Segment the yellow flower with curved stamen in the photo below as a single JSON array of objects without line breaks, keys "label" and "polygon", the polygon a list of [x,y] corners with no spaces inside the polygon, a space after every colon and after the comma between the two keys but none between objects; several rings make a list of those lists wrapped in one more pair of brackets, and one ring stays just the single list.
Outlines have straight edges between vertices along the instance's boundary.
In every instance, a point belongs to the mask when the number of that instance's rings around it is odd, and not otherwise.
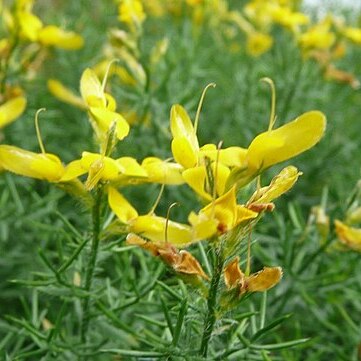
[{"label": "yellow flower with curved stamen", "polygon": [[1,128],[9,124],[15,120],[24,112],[26,105],[26,98],[20,96],[9,100],[0,106],[0,128]]},{"label": "yellow flower with curved stamen", "polygon": [[259,172],[271,166],[294,157],[312,147],[320,140],[324,133],[326,126],[326,119],[324,114],[318,111],[310,111],[299,116],[295,120],[280,127],[260,134],[253,140],[248,148],[246,160],[248,167],[251,171]]},{"label": "yellow flower with curved stamen", "polygon": [[240,187],[248,183],[252,180],[259,174],[271,166],[292,158],[309,149],[319,142],[325,132],[326,124],[326,117],[321,111],[310,111],[301,115],[291,122],[273,130],[271,129],[256,136],[248,148],[245,167],[235,167],[228,178],[226,188],[229,189],[236,183]]}]

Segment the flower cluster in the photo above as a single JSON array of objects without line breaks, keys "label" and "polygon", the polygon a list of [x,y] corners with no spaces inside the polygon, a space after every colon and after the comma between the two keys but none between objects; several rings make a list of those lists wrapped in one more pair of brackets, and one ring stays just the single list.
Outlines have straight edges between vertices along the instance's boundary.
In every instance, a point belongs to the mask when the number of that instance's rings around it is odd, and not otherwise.
[{"label": "flower cluster", "polygon": [[[242,239],[247,238],[251,228],[259,219],[263,213],[274,209],[273,201],[291,188],[301,174],[294,166],[287,166],[266,186],[261,186],[260,176],[267,168],[292,158],[314,146],[324,134],[326,122],[325,117],[320,111],[311,111],[303,114],[287,124],[274,129],[275,116],[273,107],[268,130],[256,136],[246,149],[236,146],[222,149],[221,143],[200,145],[197,136],[201,106],[208,86],[202,95],[194,123],[182,105],[173,105],[170,114],[170,128],[172,136],[171,149],[174,161],[162,160],[156,157],[148,157],[139,163],[136,159],[126,156],[114,159],[112,153],[117,142],[128,136],[130,128],[126,120],[117,110],[116,101],[106,89],[107,76],[101,82],[92,69],[86,69],[81,77],[80,86],[81,97],[62,89],[59,84],[53,83],[64,94],[63,98],[79,105],[87,112],[99,149],[99,153],[84,151],[81,157],[64,166],[58,156],[46,152],[41,139],[37,113],[36,126],[41,153],[35,153],[9,145],[0,145],[0,169],[51,182],[80,199],[90,206],[94,203],[94,190],[106,193],[109,206],[118,220],[109,226],[108,232],[128,234],[127,243],[141,247],[160,257],[178,273],[207,281],[209,277],[191,253],[177,250],[208,238],[214,247],[221,247],[224,260],[228,262],[224,270],[225,284],[231,290],[237,285],[240,295],[247,291],[259,291],[267,289],[279,281],[281,274],[280,268],[266,268],[259,274],[249,276],[249,268],[244,275],[238,265],[238,255]],[[119,188],[126,185],[136,185],[143,183],[158,183],[164,185],[175,185],[186,184],[202,201],[203,206],[200,210],[190,212],[187,225],[154,214],[156,206],[147,214],[140,215],[133,205],[120,193]],[[240,189],[248,185],[257,178],[257,188],[249,199],[240,204],[237,195]],[[269,79],[264,80],[269,83],[275,88]]]},{"label": "flower cluster", "polygon": [[46,49],[50,47],[55,47],[67,50],[73,50],[81,48],[84,42],[82,37],[78,34],[72,31],[66,31],[54,25],[45,25],[39,17],[33,13],[34,0],[16,0],[8,6],[1,1],[0,4],[0,11],[3,21],[0,31],[0,127],[7,125],[21,115],[25,109],[26,105],[26,99],[24,95],[24,91],[21,86],[15,78],[14,74],[18,74],[30,76],[36,73],[46,56]]}]

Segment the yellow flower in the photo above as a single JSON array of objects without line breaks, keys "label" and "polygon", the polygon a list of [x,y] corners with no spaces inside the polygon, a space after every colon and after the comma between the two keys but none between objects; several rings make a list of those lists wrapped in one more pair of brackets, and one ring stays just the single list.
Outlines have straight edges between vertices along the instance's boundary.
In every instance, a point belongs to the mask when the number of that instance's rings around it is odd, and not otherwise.
[{"label": "yellow flower", "polygon": [[78,49],[84,46],[84,42],[83,38],[79,35],[73,32],[69,32],[65,31],[58,27],[51,25],[45,26],[39,31],[38,37],[38,41],[42,44],[46,46],[55,46],[63,49],[72,50]]},{"label": "yellow flower", "polygon": [[343,31],[344,36],[348,39],[352,41],[354,43],[358,45],[361,45],[361,29],[359,28],[350,27],[346,27]]},{"label": "yellow flower", "polygon": [[143,6],[140,0],[122,0],[119,6],[119,20],[131,26],[138,25],[139,25],[145,20],[146,16],[146,15],[144,11]]},{"label": "yellow flower", "polygon": [[356,251],[361,252],[361,229],[359,228],[350,227],[338,220],[335,220],[335,230],[338,237],[341,242],[350,248]]},{"label": "yellow flower", "polygon": [[260,171],[266,169],[271,166],[289,159],[307,150],[315,145],[320,140],[324,133],[326,126],[326,119],[324,114],[318,111],[311,111],[301,115],[291,122],[284,125],[276,129],[264,132],[260,134],[253,140],[248,148],[246,160],[247,159],[248,168],[256,171]]},{"label": "yellow flower", "polygon": [[269,50],[272,47],[273,43],[273,38],[269,35],[264,33],[256,32],[252,32],[247,35],[246,49],[249,54],[255,57],[257,57],[263,54]]},{"label": "yellow flower", "polygon": [[7,125],[12,122],[17,118],[24,112],[26,105],[26,98],[20,96],[7,101],[7,102],[1,105],[0,106],[0,128],[1,128]]},{"label": "yellow flower", "polygon": [[242,205],[237,205],[236,193],[235,186],[226,193],[209,204],[198,212],[200,214],[191,213],[188,221],[192,224],[198,224],[199,219],[206,220],[214,220],[216,228],[213,229],[220,234],[227,233],[242,222],[248,221],[254,219],[258,216],[258,213],[253,211]]},{"label": "yellow flower", "polygon": [[118,140],[124,139],[129,133],[130,128],[128,123],[122,115],[116,111],[116,102],[114,98],[104,90],[105,84],[102,84],[93,70],[88,67],[82,74],[80,85],[80,91],[82,98],[79,97],[63,85],[58,80],[50,79],[48,82],[48,87],[51,93],[59,99],[63,101],[76,106],[82,109],[87,109],[89,115],[90,121],[99,142],[103,151],[106,146],[110,131],[115,123],[115,134]]},{"label": "yellow flower", "polygon": [[326,126],[326,119],[324,114],[318,111],[311,111],[301,115],[291,122],[284,125],[276,129],[264,132],[255,137],[248,148],[246,158],[246,166],[233,168],[226,185],[226,189],[231,188],[236,182],[239,188],[250,182],[256,176],[271,166],[292,158],[314,146],[320,140],[324,133]]},{"label": "yellow flower", "polygon": [[332,20],[331,18],[326,18],[319,23],[315,25],[299,36],[299,40],[300,44],[305,50],[314,49],[329,49],[335,43],[336,37],[334,33],[330,31]]},{"label": "yellow flower", "polygon": [[3,169],[19,175],[44,180],[51,182],[59,182],[64,172],[64,168],[59,158],[55,155],[47,153],[36,153],[24,150],[23,149],[8,145],[0,145],[0,167]]},{"label": "yellow flower", "polygon": [[98,153],[83,152],[81,159],[73,161],[68,164],[60,181],[68,181],[88,173],[88,178],[86,182],[86,187],[90,190],[94,188],[100,181],[107,182],[111,182],[115,184],[123,184],[136,183],[138,179],[147,179],[147,172],[137,163],[135,159],[128,157],[122,157],[116,160]]},{"label": "yellow flower", "polygon": [[183,184],[184,182],[182,175],[183,168],[179,164],[171,162],[164,161],[158,158],[154,157],[146,157],[142,163],[142,167],[146,172],[148,176],[148,182],[164,184],[175,185]]},{"label": "yellow flower", "polygon": [[272,11],[272,15],[273,21],[291,30],[296,30],[298,26],[308,24],[310,20],[308,16],[300,12],[296,12],[292,11],[292,9],[288,7],[277,7]]}]

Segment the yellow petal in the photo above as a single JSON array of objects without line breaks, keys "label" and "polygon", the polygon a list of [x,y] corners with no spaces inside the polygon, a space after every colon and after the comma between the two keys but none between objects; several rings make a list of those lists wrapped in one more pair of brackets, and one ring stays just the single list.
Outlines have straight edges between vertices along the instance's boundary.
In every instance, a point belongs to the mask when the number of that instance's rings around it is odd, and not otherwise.
[{"label": "yellow petal", "polygon": [[212,196],[209,189],[205,190],[206,180],[206,170],[205,166],[197,166],[199,167],[190,168],[185,170],[182,174],[184,181],[197,193],[203,198],[208,201],[212,201]]},{"label": "yellow petal", "polygon": [[239,257],[237,256],[230,262],[225,266],[224,271],[224,278],[225,284],[228,289],[232,289],[243,285],[245,277],[244,273],[242,272],[239,266]]},{"label": "yellow petal", "polygon": [[[171,109],[170,122],[171,130],[175,143],[172,147],[173,154],[176,160],[181,162],[182,152],[185,152],[185,156],[187,156],[187,162],[193,163],[190,166],[196,165],[196,160],[194,163],[194,158],[196,158],[199,151],[199,146],[197,137],[192,123],[187,113],[184,108],[180,105],[173,105]],[[182,140],[176,140],[178,139],[184,139]],[[177,148],[181,148],[178,150]]]},{"label": "yellow petal", "polygon": [[38,40],[39,31],[40,31],[43,26],[43,25],[40,19],[36,16],[29,12],[22,11],[17,14],[17,18],[19,23],[20,31],[20,35],[28,40],[33,41],[33,42]]},{"label": "yellow petal", "polygon": [[147,177],[148,175],[144,168],[133,158],[129,157],[121,157],[116,160],[117,163],[120,164],[123,169],[124,169],[123,174],[126,175],[137,177]]},{"label": "yellow petal", "polygon": [[275,286],[281,280],[282,276],[282,267],[264,267],[261,271],[257,272],[246,278],[244,287],[242,291],[249,292],[262,292],[267,290]]},{"label": "yellow petal", "polygon": [[88,169],[87,169],[82,166],[82,161],[80,160],[76,160],[71,162],[65,167],[65,169],[64,173],[62,176],[60,180],[62,182],[66,182],[74,179],[88,172]]},{"label": "yellow petal", "polygon": [[113,111],[111,111],[105,108],[95,107],[90,107],[90,113],[95,120],[99,128],[102,133],[107,133],[110,129],[114,121],[116,124],[116,135],[119,140],[124,139],[129,133],[130,128],[129,125],[122,115]]},{"label": "yellow petal", "polygon": [[148,182],[164,184],[175,185],[183,184],[184,182],[182,175],[183,167],[176,163],[167,162],[155,157],[148,157],[143,160],[142,166],[148,175]]},{"label": "yellow petal", "polygon": [[39,42],[47,46],[55,46],[63,49],[70,50],[75,50],[81,48],[84,44],[84,40],[80,35],[75,33],[71,31],[65,31],[60,28],[53,25],[49,25],[42,28],[39,33],[38,38]]},{"label": "yellow petal", "polygon": [[321,138],[324,133],[326,125],[326,119],[323,113],[316,111],[311,111],[301,115],[293,121],[284,125],[277,129],[265,132],[258,135],[250,144],[247,154],[248,166],[251,172],[258,172],[267,168],[273,165],[289,159],[307,150],[315,145]]},{"label": "yellow petal", "polygon": [[350,248],[357,251],[361,252],[361,229],[359,228],[350,227],[338,220],[335,220],[335,230],[337,235],[341,242],[348,246]]},{"label": "yellow petal", "polygon": [[42,154],[35,153],[12,146],[6,145],[0,145],[0,167],[6,170],[20,175],[48,181],[51,182],[58,182],[61,178],[64,172],[64,168],[60,160],[57,156],[48,153]]},{"label": "yellow petal", "polygon": [[193,167],[197,165],[198,155],[188,138],[184,137],[178,137],[174,138],[171,144],[172,153],[175,161],[187,169]]},{"label": "yellow petal", "polygon": [[138,212],[136,210],[125,198],[125,197],[114,188],[112,187],[108,187],[108,201],[109,205],[112,210],[116,215],[123,223],[127,223],[138,216]]},{"label": "yellow petal", "polygon": [[281,171],[277,176],[273,178],[269,186],[263,187],[255,192],[252,196],[248,203],[268,203],[277,198],[286,192],[293,187],[298,178],[302,173],[298,171],[296,167],[292,166],[288,166]]},{"label": "yellow petal", "polygon": [[201,213],[197,215],[193,212],[192,211],[189,215],[188,220],[192,227],[193,231],[193,238],[199,240],[204,240],[210,238],[216,234],[217,232],[218,221],[214,218],[210,218],[206,215]]},{"label": "yellow petal", "polygon": [[[209,181],[207,177],[207,172],[205,166],[199,166],[194,168],[186,169],[182,174],[185,181],[189,186],[203,198],[208,201],[211,201],[213,198],[213,191],[210,187]],[[216,166],[215,162],[211,165],[210,169],[216,182],[216,196],[222,195],[224,193],[227,180],[229,176],[230,172],[228,167],[220,163]]]},{"label": "yellow petal", "polygon": [[185,246],[195,241],[192,236],[193,236],[191,227],[187,225],[175,222],[169,220],[168,223],[167,234],[167,238],[165,235],[166,218],[164,218],[152,215],[146,215],[144,216],[140,216],[131,221],[130,222],[130,228],[131,232],[137,233],[152,241],[157,243],[161,243],[168,242],[175,246],[179,246],[180,247]]},{"label": "yellow petal", "polygon": [[347,38],[356,44],[361,45],[361,30],[360,28],[346,27],[348,28],[344,29],[344,34],[346,38]]},{"label": "yellow petal", "polygon": [[47,83],[48,88],[52,95],[53,95],[60,100],[64,102],[75,106],[82,109],[86,109],[86,105],[82,99],[71,91],[71,90],[67,88],[60,82],[54,79],[49,79]]},{"label": "yellow petal", "polygon": [[235,191],[235,187],[234,187],[222,196],[218,198],[213,202],[212,202],[202,209],[199,213],[207,215],[207,217],[211,219],[213,218],[217,219],[218,223],[217,227],[221,234],[225,233],[233,228],[237,223],[237,204]]},{"label": "yellow petal", "polygon": [[26,98],[22,97],[18,97],[10,100],[0,106],[0,128],[1,128],[7,125],[13,121],[17,118],[24,112],[26,105]]},{"label": "yellow petal", "polygon": [[89,171],[94,167],[101,169],[101,175],[100,179],[105,180],[112,180],[116,179],[119,174],[120,173],[124,172],[124,168],[113,159],[109,157],[102,156],[102,155],[97,153],[83,152],[81,160],[81,166],[85,169]]},{"label": "yellow petal", "polygon": [[101,106],[106,107],[106,101],[103,89],[102,90],[102,85],[93,70],[88,67],[83,73],[80,82],[80,91],[82,97],[89,107],[92,106],[98,107]]},{"label": "yellow petal", "polygon": [[173,105],[171,109],[170,122],[171,131],[173,138],[184,137],[188,138],[192,141],[193,145],[198,144],[193,125],[186,110],[180,105],[176,104],[177,105]]},{"label": "yellow petal", "polygon": [[200,154],[209,158],[213,161],[219,160],[219,162],[229,167],[244,167],[246,163],[245,162],[246,157],[247,153],[247,149],[239,147],[230,147],[223,149],[217,150],[216,145],[212,144],[206,144],[200,148]]}]

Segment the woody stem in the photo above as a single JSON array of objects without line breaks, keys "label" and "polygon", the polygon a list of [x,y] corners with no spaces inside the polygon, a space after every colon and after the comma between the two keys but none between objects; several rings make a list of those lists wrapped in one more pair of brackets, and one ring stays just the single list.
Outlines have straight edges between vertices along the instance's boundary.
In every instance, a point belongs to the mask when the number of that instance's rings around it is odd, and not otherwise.
[{"label": "woody stem", "polygon": [[216,320],[217,304],[217,300],[218,288],[223,269],[224,259],[222,247],[217,247],[215,254],[215,259],[213,273],[210,286],[209,291],[207,302],[207,312],[204,324],[203,333],[199,354],[205,358],[207,357],[208,349],[209,344],[212,334]]}]

